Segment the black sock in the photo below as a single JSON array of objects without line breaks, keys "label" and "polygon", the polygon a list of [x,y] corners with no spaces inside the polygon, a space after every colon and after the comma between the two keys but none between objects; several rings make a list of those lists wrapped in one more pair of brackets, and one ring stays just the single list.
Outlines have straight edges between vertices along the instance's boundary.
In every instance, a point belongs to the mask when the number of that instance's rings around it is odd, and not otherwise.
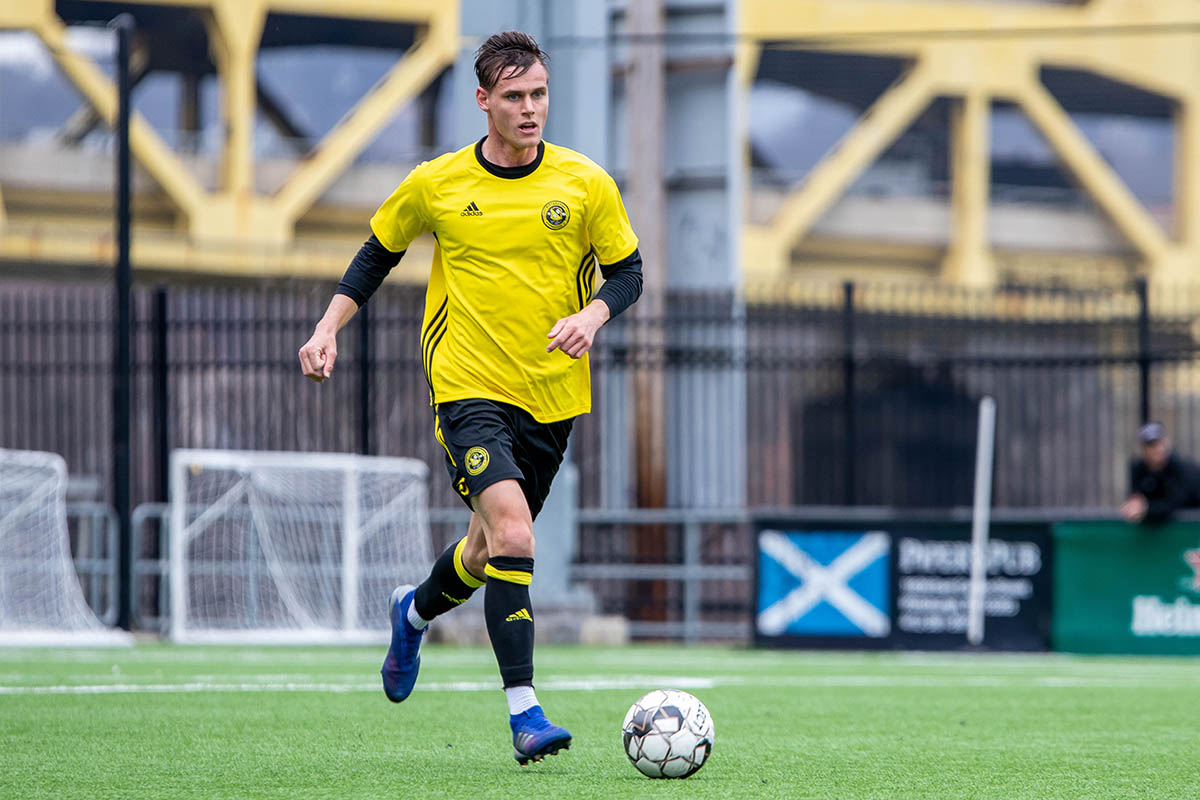
[{"label": "black sock", "polygon": [[504,688],[532,684],[533,674],[534,626],[528,587],[532,580],[534,558],[495,556],[488,560],[484,571],[488,579],[485,594],[485,618],[490,639],[499,666]]},{"label": "black sock", "polygon": [[466,541],[466,536],[454,545],[446,549],[436,561],[428,578],[416,588],[413,602],[418,615],[424,620],[431,620],[465,602],[485,582],[476,578],[467,571],[462,560],[462,554]]}]

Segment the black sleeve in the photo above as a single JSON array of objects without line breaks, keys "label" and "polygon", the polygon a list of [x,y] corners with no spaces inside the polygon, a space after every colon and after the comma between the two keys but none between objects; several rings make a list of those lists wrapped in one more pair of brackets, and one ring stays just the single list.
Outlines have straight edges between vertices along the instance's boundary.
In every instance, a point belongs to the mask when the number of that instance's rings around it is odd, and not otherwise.
[{"label": "black sleeve", "polygon": [[406,251],[397,253],[386,250],[373,233],[364,243],[350,264],[336,290],[335,294],[345,295],[354,300],[359,307],[363,306],[380,285],[391,269],[398,264]]},{"label": "black sleeve", "polygon": [[642,271],[642,260],[639,252],[636,248],[631,254],[615,264],[599,266],[605,281],[594,297],[604,301],[610,310],[610,319],[614,318],[635,302],[641,294],[643,282]]},{"label": "black sleeve", "polygon": [[1183,464],[1173,464],[1160,475],[1161,492],[1155,493],[1155,497],[1148,497],[1148,506],[1145,517],[1146,522],[1164,522],[1176,511],[1188,505],[1191,492],[1189,472]]}]

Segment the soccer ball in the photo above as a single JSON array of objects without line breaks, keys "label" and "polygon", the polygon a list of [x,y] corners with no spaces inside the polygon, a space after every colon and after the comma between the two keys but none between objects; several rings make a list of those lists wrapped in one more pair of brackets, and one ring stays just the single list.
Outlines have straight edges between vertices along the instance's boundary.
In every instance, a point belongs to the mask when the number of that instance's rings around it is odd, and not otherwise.
[{"label": "soccer ball", "polygon": [[678,690],[654,690],[641,698],[627,712],[623,724],[623,743],[626,755],[639,771],[651,778],[686,778],[701,768],[711,752],[714,740],[714,728],[712,719],[703,703],[691,694]]}]

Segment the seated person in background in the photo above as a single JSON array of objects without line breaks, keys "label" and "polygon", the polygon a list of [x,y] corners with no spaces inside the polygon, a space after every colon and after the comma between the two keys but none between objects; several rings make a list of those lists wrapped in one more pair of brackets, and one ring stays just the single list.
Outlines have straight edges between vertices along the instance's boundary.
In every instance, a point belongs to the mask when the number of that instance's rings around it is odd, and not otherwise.
[{"label": "seated person in background", "polygon": [[1133,461],[1131,469],[1130,495],[1120,508],[1121,518],[1130,523],[1159,523],[1167,520],[1178,509],[1197,506],[1200,495],[1197,466],[1172,453],[1170,440],[1163,425],[1153,422],[1141,426],[1138,431],[1142,457]]}]

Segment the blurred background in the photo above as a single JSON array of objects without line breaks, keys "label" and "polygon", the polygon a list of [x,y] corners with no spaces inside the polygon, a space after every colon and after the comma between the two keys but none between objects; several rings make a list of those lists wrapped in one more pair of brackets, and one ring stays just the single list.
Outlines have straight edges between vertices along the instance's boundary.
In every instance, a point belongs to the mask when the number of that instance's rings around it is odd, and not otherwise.
[{"label": "blurred background", "polygon": [[[628,619],[633,638],[769,640],[755,621],[768,605],[762,530],[889,532],[892,541],[964,540],[974,487],[979,399],[997,400],[992,498],[998,536],[1038,542],[1040,578],[1022,648],[1070,647],[1056,632],[1073,563],[1049,556],[1084,521],[1117,538],[1141,535],[1110,522],[1125,495],[1140,422],[1163,421],[1182,454],[1200,453],[1200,280],[1200,9],[1191,1],[797,0],[0,0],[0,448],[57,452],[67,461],[69,537],[86,598],[106,623],[155,632],[164,626],[169,453],[178,448],[327,452],[416,457],[428,463],[433,552],[461,534],[466,512],[444,479],[417,344],[432,238],[414,245],[371,303],[342,333],[336,378],[321,386],[302,379],[295,357],[368,230],[368,217],[415,164],[478,139],[487,127],[474,102],[473,52],[490,33],[515,27],[533,34],[552,57],[548,140],[586,153],[616,177],[642,245],[647,292],[638,305],[605,329],[592,353],[594,413],[578,421],[551,520],[564,534],[562,590],[587,594],[592,611]],[[117,38],[107,22],[131,14],[132,267],[128,428],[119,409],[117,248]],[[1196,600],[1181,553],[1200,544],[1189,527],[1170,543],[1162,605]],[[899,631],[900,551],[892,551],[881,601]],[[787,636],[882,638],[796,621]],[[1118,615],[1148,588],[1115,599]]]}]

